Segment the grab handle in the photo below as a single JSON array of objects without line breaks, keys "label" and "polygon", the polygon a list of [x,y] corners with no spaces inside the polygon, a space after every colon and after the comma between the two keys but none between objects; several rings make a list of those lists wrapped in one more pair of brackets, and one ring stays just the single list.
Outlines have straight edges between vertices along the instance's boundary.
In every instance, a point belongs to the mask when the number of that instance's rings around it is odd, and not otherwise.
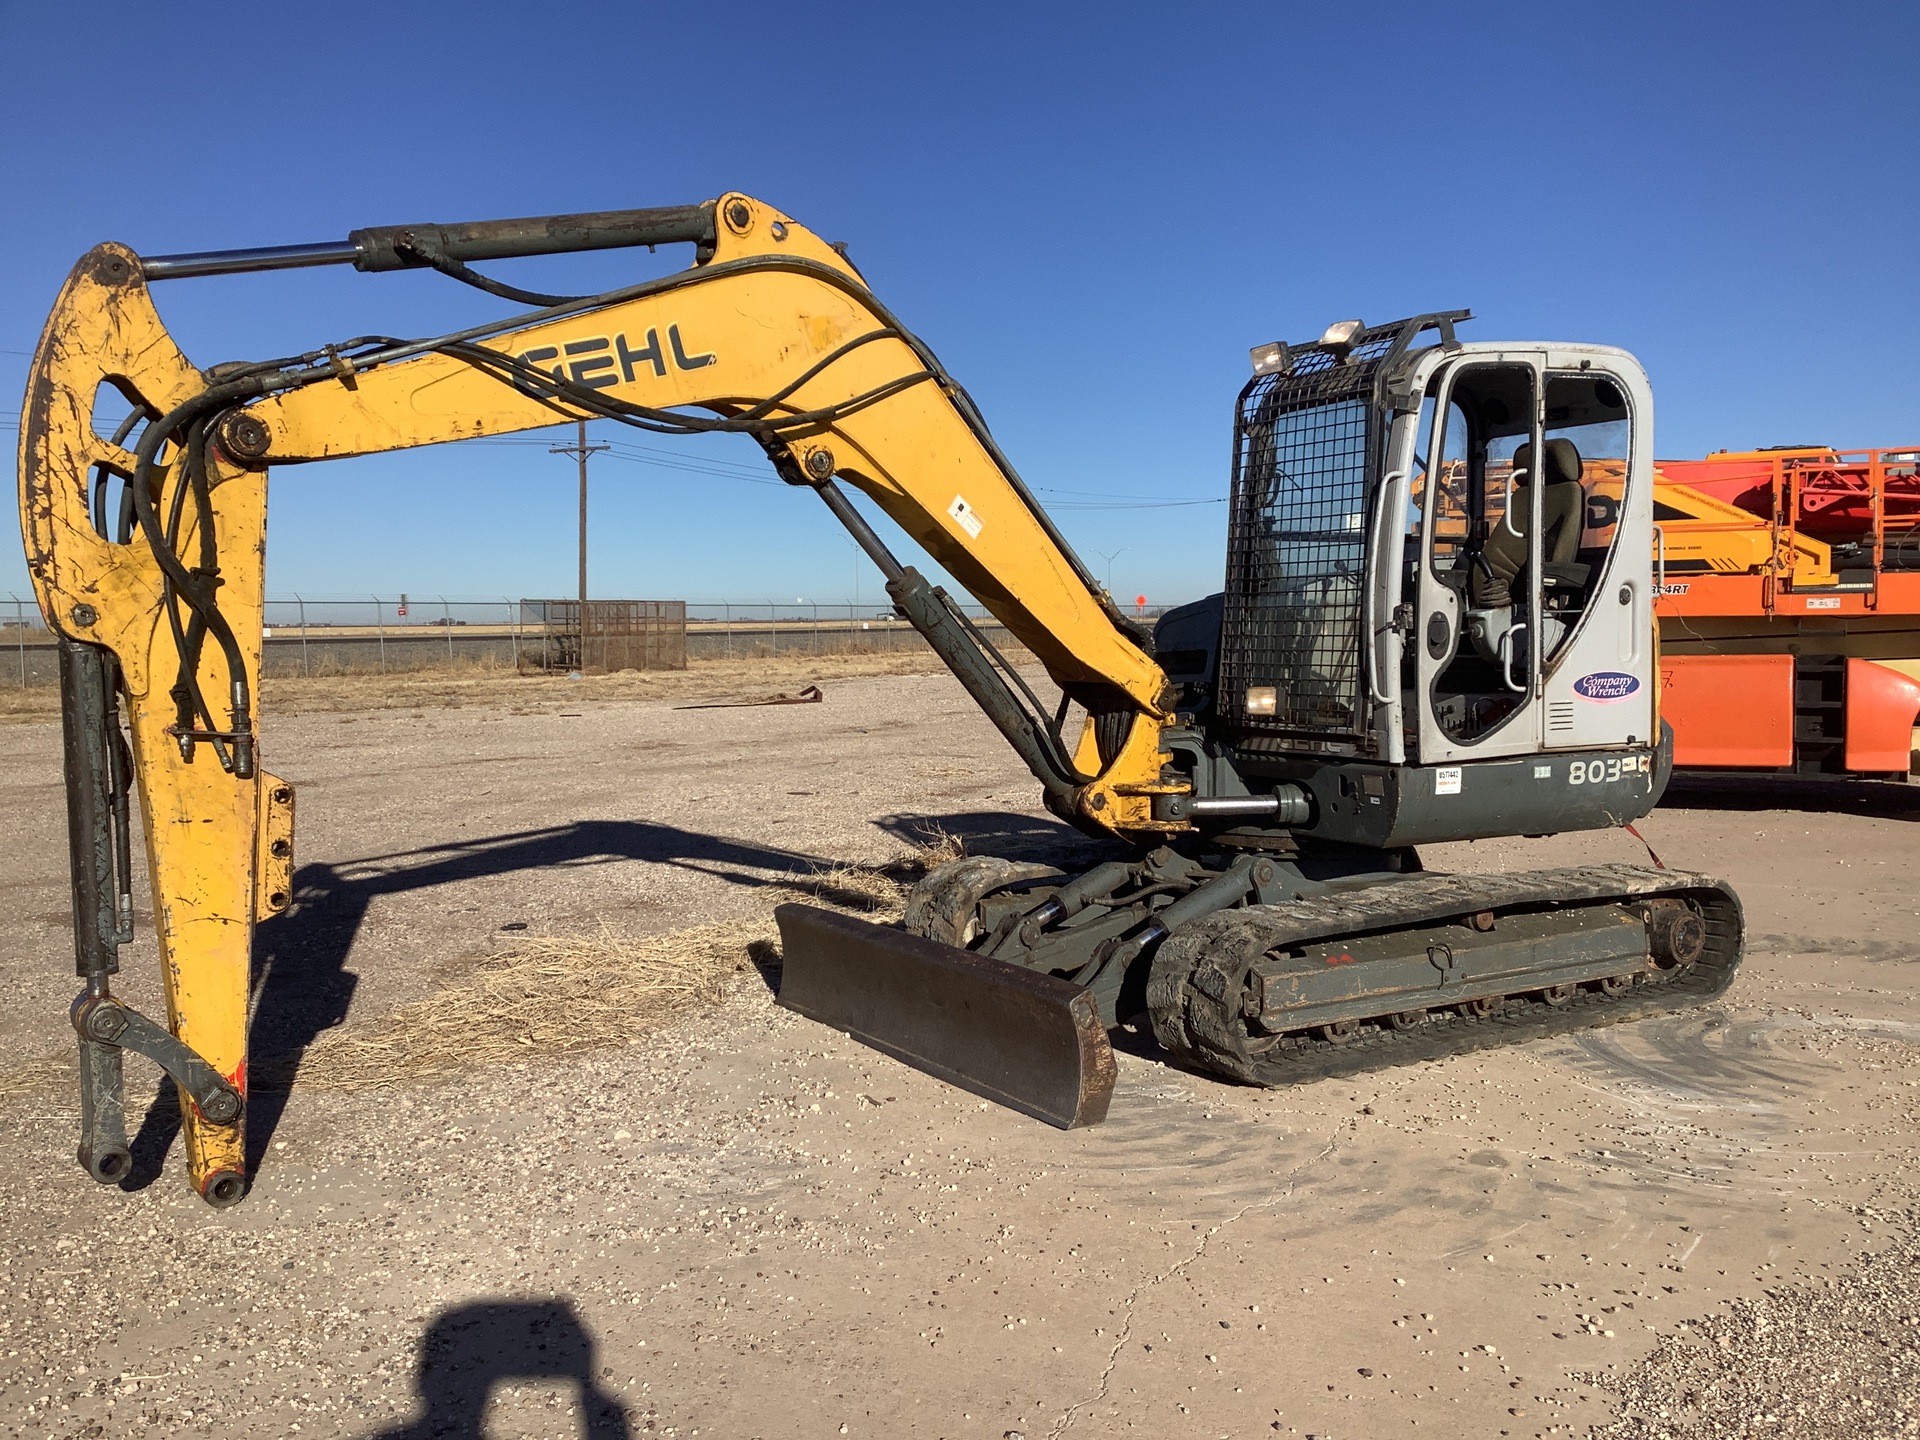
[{"label": "grab handle", "polygon": [[1496,653],[1505,685],[1511,691],[1518,694],[1526,694],[1527,686],[1515,682],[1512,672],[1514,660],[1518,658],[1518,648],[1515,637],[1528,629],[1526,622],[1519,622],[1510,625],[1501,635],[1496,646]]}]

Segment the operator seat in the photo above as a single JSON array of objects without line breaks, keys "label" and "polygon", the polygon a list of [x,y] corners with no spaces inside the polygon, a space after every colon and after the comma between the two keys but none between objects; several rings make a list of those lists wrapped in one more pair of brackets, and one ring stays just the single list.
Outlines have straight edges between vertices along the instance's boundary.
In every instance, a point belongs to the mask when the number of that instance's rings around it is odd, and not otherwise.
[{"label": "operator seat", "polygon": [[[1495,524],[1474,565],[1470,582],[1473,609],[1493,609],[1509,606],[1514,602],[1513,582],[1526,565],[1528,554],[1527,527],[1530,522],[1533,497],[1532,444],[1522,444],[1513,457],[1506,517]],[[1545,565],[1565,565],[1574,561],[1581,539],[1584,495],[1580,482],[1583,461],[1571,440],[1557,438],[1545,442],[1546,478],[1543,506],[1542,558]]]},{"label": "operator seat", "polygon": [[[1566,617],[1550,613],[1524,620],[1530,587],[1520,582],[1528,561],[1527,531],[1534,501],[1532,445],[1522,444],[1513,456],[1506,512],[1471,563],[1465,631],[1477,654],[1500,667],[1525,666],[1536,634],[1548,659],[1554,655],[1568,632]],[[1543,493],[1542,584],[1558,594],[1568,587],[1577,592],[1588,584],[1589,569],[1574,562],[1582,533],[1585,499],[1579,479],[1583,462],[1571,440],[1558,438],[1546,442],[1546,482]]]}]

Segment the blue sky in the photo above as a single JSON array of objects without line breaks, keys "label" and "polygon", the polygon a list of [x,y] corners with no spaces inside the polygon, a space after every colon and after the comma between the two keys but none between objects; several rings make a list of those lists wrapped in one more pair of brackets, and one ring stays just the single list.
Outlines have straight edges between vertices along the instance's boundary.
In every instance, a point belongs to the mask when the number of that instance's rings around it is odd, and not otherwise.
[{"label": "blue sky", "polygon": [[[1314,337],[1332,319],[1472,307],[1471,338],[1583,339],[1631,348],[1652,373],[1663,456],[1799,441],[1855,446],[1920,443],[1915,246],[1920,120],[1909,95],[1920,8],[1910,5],[759,5],[530,4],[262,6],[56,6],[0,1],[0,443],[13,446],[25,368],[47,308],[73,259],[105,238],[151,253],[341,238],[355,226],[686,203],[738,187],[847,244],[878,293],[974,393],[1007,452],[1115,592],[1174,602],[1218,588],[1225,516],[1225,494],[1231,405],[1256,342]],[[279,472],[271,498],[269,593],[567,594],[575,563],[572,464],[525,444],[459,447]],[[594,593],[630,597],[844,599],[853,591],[856,555],[815,498],[774,486],[746,440],[676,441],[598,426],[628,454],[595,461]],[[437,276],[332,270],[171,283],[156,292],[165,318],[196,361],[264,357],[359,333],[428,334],[499,315],[499,303]],[[664,252],[505,262],[493,273],[538,290],[601,288],[678,264]],[[27,592],[16,545],[0,546],[0,595]]]}]

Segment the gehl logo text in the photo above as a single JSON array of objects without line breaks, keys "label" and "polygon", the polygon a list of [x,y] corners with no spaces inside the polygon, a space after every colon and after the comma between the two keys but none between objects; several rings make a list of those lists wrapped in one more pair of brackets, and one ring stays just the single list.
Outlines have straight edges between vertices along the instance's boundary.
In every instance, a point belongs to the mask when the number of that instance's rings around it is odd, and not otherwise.
[{"label": "gehl logo text", "polygon": [[715,353],[687,355],[677,324],[667,327],[667,348],[663,351],[658,329],[648,328],[643,345],[633,347],[625,333],[565,341],[558,345],[539,346],[519,353],[518,359],[549,371],[556,379],[589,388],[609,388],[622,383],[632,383],[648,366],[655,377],[665,377],[669,358],[676,369],[684,371],[703,368],[716,362]]}]

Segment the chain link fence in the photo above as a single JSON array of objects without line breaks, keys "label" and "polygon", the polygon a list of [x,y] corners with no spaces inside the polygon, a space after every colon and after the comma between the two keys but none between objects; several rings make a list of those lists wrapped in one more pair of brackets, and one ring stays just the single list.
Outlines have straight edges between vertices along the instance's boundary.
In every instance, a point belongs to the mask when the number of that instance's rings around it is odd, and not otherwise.
[{"label": "chain link fence", "polygon": [[[516,599],[401,595],[397,596],[275,598],[266,601],[263,671],[268,677],[382,673],[450,667],[546,668],[551,652],[541,602]],[[688,661],[925,652],[923,637],[882,603],[763,601],[685,602],[685,656]],[[43,624],[34,598],[9,594],[0,599],[0,682],[23,687],[58,683],[53,635]],[[963,609],[997,647],[1019,652],[1018,642],[979,605]],[[1149,623],[1161,610],[1152,606],[1137,615]]]},{"label": "chain link fence", "polygon": [[12,662],[13,675],[9,677],[19,685],[53,683],[56,678],[51,652],[50,635],[43,623],[36,602],[9,594],[5,602],[0,602],[0,647],[4,647],[5,659]]}]

